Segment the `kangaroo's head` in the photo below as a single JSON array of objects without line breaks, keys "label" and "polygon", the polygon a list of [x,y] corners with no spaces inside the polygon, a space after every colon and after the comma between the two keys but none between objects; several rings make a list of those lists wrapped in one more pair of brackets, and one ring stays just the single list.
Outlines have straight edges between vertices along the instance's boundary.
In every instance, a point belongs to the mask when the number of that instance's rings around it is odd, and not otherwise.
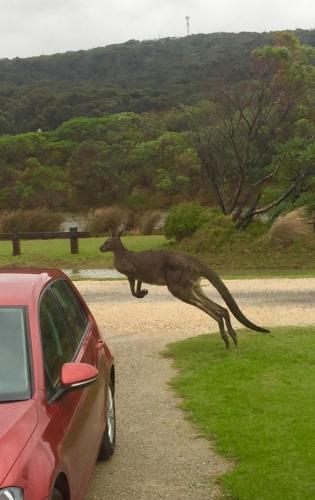
[{"label": "kangaroo's head", "polygon": [[115,251],[116,249],[121,248],[123,247],[122,243],[120,239],[120,235],[115,235],[117,236],[112,236],[103,243],[100,248],[100,251],[103,252]]}]

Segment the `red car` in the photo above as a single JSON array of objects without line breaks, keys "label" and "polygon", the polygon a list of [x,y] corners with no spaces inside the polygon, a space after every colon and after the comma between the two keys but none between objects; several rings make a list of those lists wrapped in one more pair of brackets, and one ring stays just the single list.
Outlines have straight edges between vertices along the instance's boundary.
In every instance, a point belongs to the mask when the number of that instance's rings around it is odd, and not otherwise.
[{"label": "red car", "polygon": [[113,453],[115,442],[115,418],[114,399],[115,373],[112,355],[100,335],[96,322],[84,301],[72,283],[61,271],[48,269],[0,269],[0,500],[78,500],[82,499],[97,458],[106,459]]}]

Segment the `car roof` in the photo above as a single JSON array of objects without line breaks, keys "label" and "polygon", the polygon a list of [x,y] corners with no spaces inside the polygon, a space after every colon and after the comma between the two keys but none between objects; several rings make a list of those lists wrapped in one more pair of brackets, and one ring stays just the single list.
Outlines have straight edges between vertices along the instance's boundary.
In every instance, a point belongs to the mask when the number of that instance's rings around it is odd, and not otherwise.
[{"label": "car roof", "polygon": [[50,281],[61,277],[66,278],[65,274],[61,271],[57,269],[31,267],[33,268],[0,268],[0,305],[27,305],[34,301],[37,301],[42,290]]}]

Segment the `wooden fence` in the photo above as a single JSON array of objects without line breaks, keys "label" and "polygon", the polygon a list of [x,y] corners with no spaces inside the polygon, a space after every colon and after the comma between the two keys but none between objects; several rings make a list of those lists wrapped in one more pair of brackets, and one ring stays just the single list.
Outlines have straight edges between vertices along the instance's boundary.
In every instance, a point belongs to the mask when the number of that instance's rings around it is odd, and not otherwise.
[{"label": "wooden fence", "polygon": [[17,231],[10,233],[0,233],[0,240],[12,241],[13,252],[13,256],[21,255],[21,240],[34,240],[41,239],[39,240],[56,239],[70,239],[70,246],[71,254],[79,254],[79,238],[86,238],[90,237],[90,232],[79,232],[76,227],[72,227],[66,232],[21,232]]}]

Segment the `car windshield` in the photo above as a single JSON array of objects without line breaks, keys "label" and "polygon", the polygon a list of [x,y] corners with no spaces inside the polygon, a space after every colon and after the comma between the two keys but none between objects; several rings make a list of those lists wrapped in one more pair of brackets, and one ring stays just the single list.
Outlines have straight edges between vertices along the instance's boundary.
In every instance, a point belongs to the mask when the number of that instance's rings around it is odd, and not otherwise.
[{"label": "car windshield", "polygon": [[0,307],[0,402],[29,399],[31,397],[30,376],[26,326],[25,315],[25,309],[21,307]]}]

